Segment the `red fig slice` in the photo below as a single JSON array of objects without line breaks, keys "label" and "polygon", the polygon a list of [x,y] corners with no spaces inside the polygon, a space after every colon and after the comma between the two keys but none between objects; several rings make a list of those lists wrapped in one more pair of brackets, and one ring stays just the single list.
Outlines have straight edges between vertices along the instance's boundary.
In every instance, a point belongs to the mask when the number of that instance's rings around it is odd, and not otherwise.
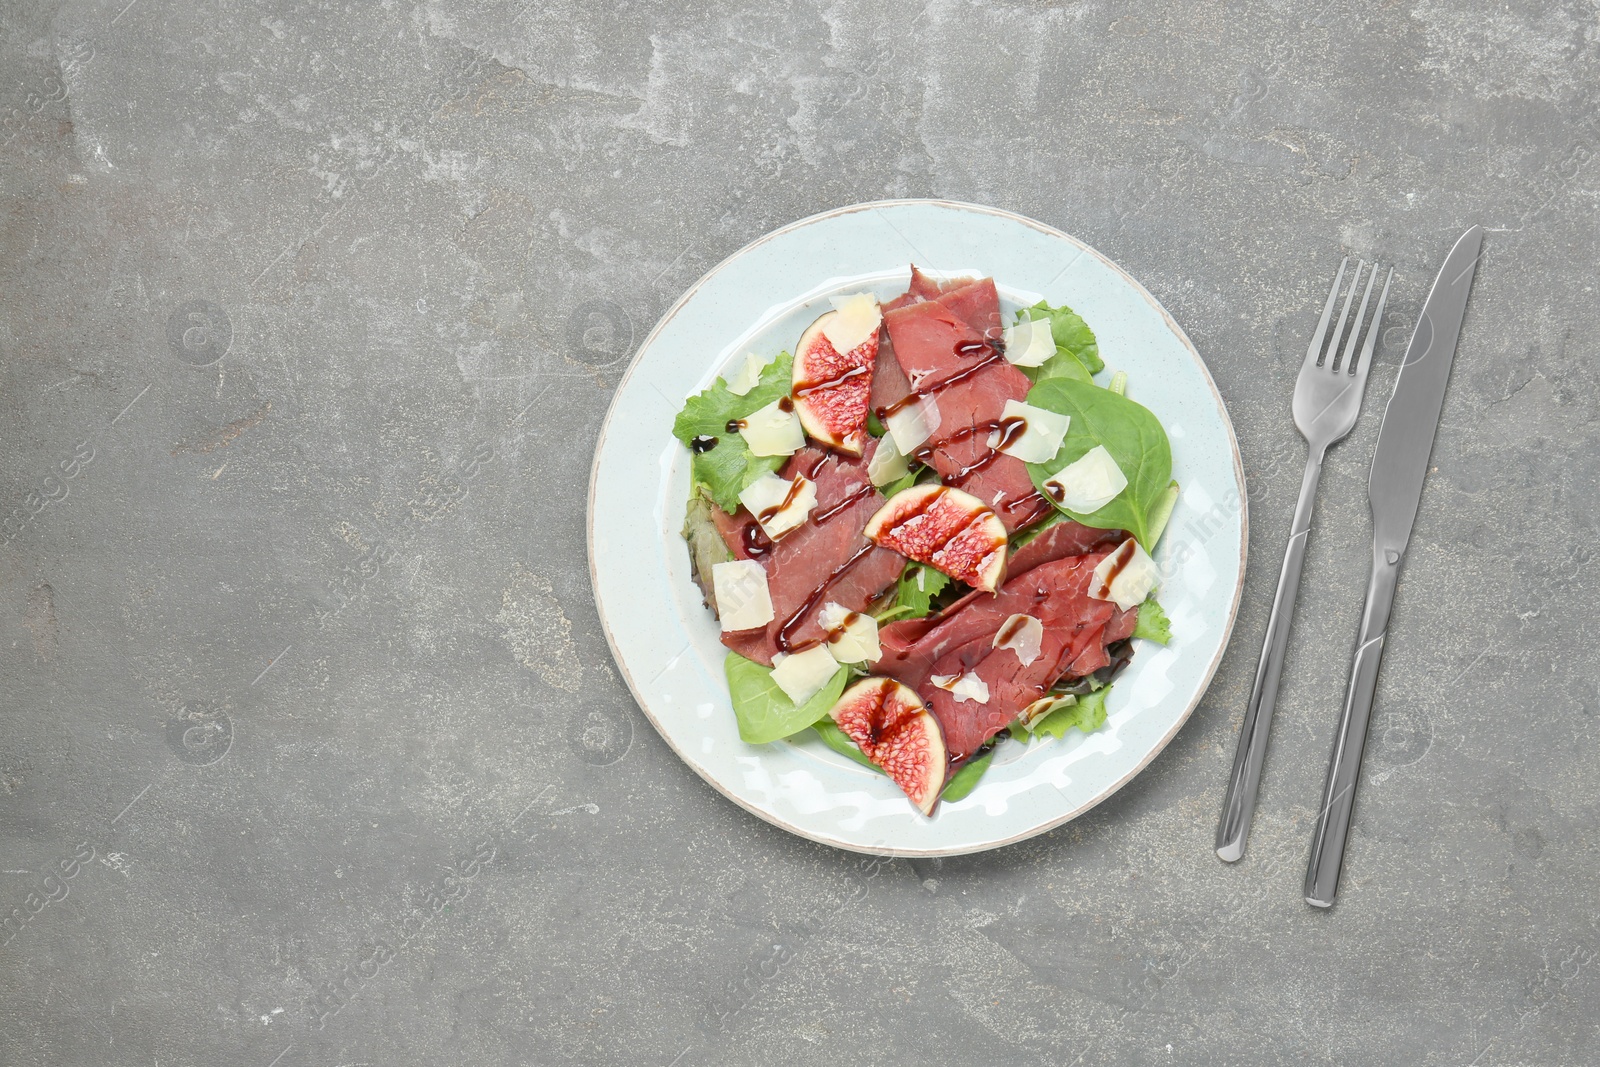
[{"label": "red fig slice", "polygon": [[796,411],[806,432],[819,443],[852,455],[861,455],[867,436],[867,419],[873,367],[878,353],[879,331],[873,331],[867,338],[845,353],[839,353],[825,334],[830,324],[838,318],[840,311],[832,311],[818,318],[800,337],[793,362],[793,395]]},{"label": "red fig slice", "polygon": [[929,564],[945,574],[989,593],[996,590],[1004,578],[1007,554],[1007,535],[1005,526],[994,510],[963,491],[933,483],[911,487],[896,494],[867,522],[866,536],[880,546],[892,549],[912,559]]},{"label": "red fig slice", "polygon": [[945,784],[947,765],[946,751],[941,728],[915,691],[890,678],[868,677],[847,688],[829,714],[840,729],[852,739],[871,762],[885,771],[921,812],[930,815]]}]

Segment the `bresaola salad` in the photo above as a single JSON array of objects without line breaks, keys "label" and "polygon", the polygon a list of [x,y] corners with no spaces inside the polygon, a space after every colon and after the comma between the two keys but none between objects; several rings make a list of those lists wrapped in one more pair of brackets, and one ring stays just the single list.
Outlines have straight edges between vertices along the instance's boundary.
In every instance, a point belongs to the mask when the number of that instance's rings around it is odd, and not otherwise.
[{"label": "bresaola salad", "polygon": [[732,703],[742,739],[758,745],[814,729],[831,748],[887,774],[922,813],[971,792],[997,745],[1102,726],[1108,688],[1140,637],[1166,644],[1169,624],[1153,596],[1159,575],[1150,555],[1178,498],[1167,434],[1151,412],[1126,397],[1126,375],[1095,380],[1105,370],[1093,331],[1074,311],[1041,303],[1004,317],[992,278],[937,280],[913,266],[908,290],[885,304],[869,292],[843,295],[799,336],[792,354],[751,354],[729,375],[687,401],[675,422],[674,435],[692,452],[692,488],[684,530],[698,583],[721,626]]}]

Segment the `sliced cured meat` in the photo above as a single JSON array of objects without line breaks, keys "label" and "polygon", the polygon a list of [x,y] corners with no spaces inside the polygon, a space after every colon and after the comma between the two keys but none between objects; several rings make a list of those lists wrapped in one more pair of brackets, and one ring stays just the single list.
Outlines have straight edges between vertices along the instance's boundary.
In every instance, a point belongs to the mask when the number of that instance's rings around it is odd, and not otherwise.
[{"label": "sliced cured meat", "polygon": [[900,576],[904,563],[900,554],[874,546],[862,534],[867,522],[883,504],[883,497],[872,485],[866,472],[876,441],[869,441],[859,459],[809,446],[792,456],[779,473],[787,479],[803,473],[816,483],[817,502],[806,522],[774,542],[765,536],[745,509],[730,517],[724,513],[714,519],[725,542],[737,558],[758,560],[766,571],[775,619],[764,628],[722,634],[723,643],[745,657],[769,666],[776,652],[799,650],[825,638],[825,631],[817,619],[826,603],[834,601],[850,611],[863,611]]},{"label": "sliced cured meat", "polygon": [[[875,672],[890,675],[914,687],[922,685],[933,671],[933,662],[949,650],[992,635],[1011,613],[1029,614],[1025,608],[1014,607],[1021,580],[1030,571],[1045,564],[1090,553],[1099,558],[1126,539],[1126,533],[1087,527],[1067,519],[1040,532],[1038,536],[1012,553],[1007,565],[1011,575],[998,596],[991,597],[976,590],[951,604],[935,615],[892,623],[880,628],[879,637],[884,656],[875,666]],[[1133,622],[1129,620],[1126,633],[1108,635],[1106,643],[1131,636]],[[1134,621],[1138,612],[1126,613]]]},{"label": "sliced cured meat", "polygon": [[881,328],[871,387],[870,402],[874,411],[897,410],[904,406],[911,392],[910,384],[895,356],[892,342],[886,329]]},{"label": "sliced cured meat", "polygon": [[[1105,645],[1131,634],[1132,624],[1122,616],[1136,616],[1136,611],[1120,612],[1114,604],[1089,598],[1086,591],[1095,565],[1105,553],[1093,553],[1047,563],[1008,583],[992,601],[1007,601],[1004,614],[976,600],[960,614],[978,613],[983,625],[977,626],[978,618],[952,628],[952,637],[969,636],[967,641],[944,649],[934,660],[930,677],[973,673],[987,693],[987,700],[960,699],[958,694],[927,681],[915,687],[941,724],[952,764],[968,759],[1012,721],[1024,707],[1043,696],[1063,676],[1076,676],[1084,665],[1104,666],[1110,662]],[[1037,618],[1043,626],[1039,654],[1026,665],[1011,648],[993,649],[993,635],[1014,610]],[[986,636],[972,636],[982,629]]]},{"label": "sliced cured meat", "polygon": [[[924,300],[886,311],[884,321],[897,359],[915,396],[931,396],[938,411],[937,426],[918,456],[936,468],[945,484],[962,489],[995,509],[1010,532],[1027,526],[1049,514],[1052,506],[1037,493],[1022,461],[988,447],[989,434],[999,426],[1007,400],[1024,400],[1032,382],[1005,360],[998,346],[1001,313],[993,279],[981,279]],[[892,405],[879,405],[880,420],[893,411]]]},{"label": "sliced cured meat", "polygon": [[1018,576],[1036,566],[1062,558],[1113,548],[1125,541],[1129,535],[1123,531],[1096,529],[1065,519],[1040,531],[1037,536],[1012,552],[1008,565],[1011,573]]},{"label": "sliced cured meat", "polygon": [[[980,662],[1004,621],[1014,614],[1031,615],[1044,621],[1041,606],[1048,600],[1071,599],[1066,591],[1075,587],[1077,569],[1088,559],[1088,575],[1104,552],[1053,561],[1007,581],[994,596],[975,591],[951,605],[936,617],[892,623],[879,629],[879,637],[883,655],[874,667],[874,672],[889,675],[922,692],[927,679],[935,673],[953,673],[946,662],[952,653],[960,653],[955,661],[961,663],[960,673]],[[1091,613],[1109,618],[1116,607],[1108,602],[1091,601],[1081,592],[1081,599],[1111,610]]]},{"label": "sliced cured meat", "polygon": [[910,268],[911,274],[907,292],[884,306],[885,311],[919,302],[935,300],[946,293],[973,283],[977,279],[962,277],[943,282],[922,273],[916,265],[912,264]]}]

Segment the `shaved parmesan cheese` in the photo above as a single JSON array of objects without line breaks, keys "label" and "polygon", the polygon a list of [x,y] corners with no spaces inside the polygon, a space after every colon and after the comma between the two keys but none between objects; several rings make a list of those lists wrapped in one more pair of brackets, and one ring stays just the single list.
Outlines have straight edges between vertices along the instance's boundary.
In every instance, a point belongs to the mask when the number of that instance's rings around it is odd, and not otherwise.
[{"label": "shaved parmesan cheese", "polygon": [[754,456],[790,456],[803,447],[805,442],[802,424],[793,409],[793,402],[784,397],[761,408],[740,420],[740,432]]},{"label": "shaved parmesan cheese", "polygon": [[1157,586],[1159,573],[1154,561],[1134,539],[1129,538],[1099,562],[1092,575],[1087,594],[1090,598],[1113,601],[1124,611],[1141,604]]},{"label": "shaved parmesan cheese", "polygon": [[774,618],[774,610],[771,602],[766,573],[759,563],[752,560],[737,560],[716,564],[712,567],[713,591],[723,632],[746,630],[764,626]]},{"label": "shaved parmesan cheese", "polygon": [[885,422],[899,452],[903,455],[910,456],[938,429],[941,420],[939,411],[932,396],[924,396],[888,416]]},{"label": "shaved parmesan cheese", "polygon": [[796,706],[802,705],[825,687],[838,669],[838,664],[831,655],[825,643],[795,654],[774,656],[772,679]]},{"label": "shaved parmesan cheese", "polygon": [[1038,367],[1055,355],[1056,349],[1049,320],[1040,318],[1019,322],[1004,331],[1003,340],[1006,360],[1014,365],[1026,367]]},{"label": "shaved parmesan cheese", "polygon": [[769,472],[741,491],[739,499],[769,537],[775,540],[805,522],[817,499],[815,483],[801,475],[797,475],[791,482]]},{"label": "shaved parmesan cheese", "polygon": [[859,293],[829,298],[836,311],[824,325],[822,331],[830,343],[839,354],[846,354],[859,346],[878,331],[882,317],[877,300],[871,293]]},{"label": "shaved parmesan cheese", "polygon": [[1070,425],[1070,417],[1014,400],[1007,400],[1002,415],[1000,427],[992,432],[988,440],[989,447],[1024,461],[1034,463],[1046,463],[1053,459],[1060,447]]},{"label": "shaved parmesan cheese", "polygon": [[867,463],[867,474],[875,486],[884,486],[902,477],[910,471],[908,462],[897,446],[893,434],[887,434],[878,440],[872,456]]},{"label": "shaved parmesan cheese", "polygon": [[776,357],[762,357],[754,353],[750,353],[740,369],[733,375],[724,379],[727,390],[737,396],[747,395],[758,383],[764,369],[772,363]]},{"label": "shaved parmesan cheese", "polygon": [[876,662],[881,656],[877,624],[874,618],[863,613],[852,611],[835,602],[827,602],[819,616],[819,623],[828,634],[827,642],[834,659],[840,663]]},{"label": "shaved parmesan cheese", "polygon": [[1010,649],[1014,652],[1022,666],[1030,665],[1040,655],[1043,633],[1043,627],[1040,620],[1028,614],[1012,614],[996,633],[992,646],[996,650]]},{"label": "shaved parmesan cheese", "polygon": [[1072,512],[1087,515],[1098,510],[1117,496],[1128,484],[1126,477],[1104,446],[1097,446],[1079,459],[1046,479],[1043,488],[1053,501]]},{"label": "shaved parmesan cheese", "polygon": [[987,704],[990,694],[987,684],[975,673],[970,671],[959,675],[934,675],[929,680],[936,686],[951,692],[958,702],[971,702]]}]

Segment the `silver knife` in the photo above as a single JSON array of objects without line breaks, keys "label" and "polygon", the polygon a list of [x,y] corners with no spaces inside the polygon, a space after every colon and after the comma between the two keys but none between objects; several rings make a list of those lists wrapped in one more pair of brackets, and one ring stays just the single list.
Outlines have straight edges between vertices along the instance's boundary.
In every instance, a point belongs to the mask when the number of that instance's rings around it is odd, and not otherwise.
[{"label": "silver knife", "polygon": [[1481,253],[1483,229],[1474,225],[1459,238],[1442,266],[1414,330],[1381,425],[1369,481],[1369,500],[1373,523],[1372,567],[1347,695],[1328,770],[1321,809],[1317,817],[1304,890],[1306,903],[1325,908],[1334,903],[1394,594],[1415,519],[1470,290]]}]

